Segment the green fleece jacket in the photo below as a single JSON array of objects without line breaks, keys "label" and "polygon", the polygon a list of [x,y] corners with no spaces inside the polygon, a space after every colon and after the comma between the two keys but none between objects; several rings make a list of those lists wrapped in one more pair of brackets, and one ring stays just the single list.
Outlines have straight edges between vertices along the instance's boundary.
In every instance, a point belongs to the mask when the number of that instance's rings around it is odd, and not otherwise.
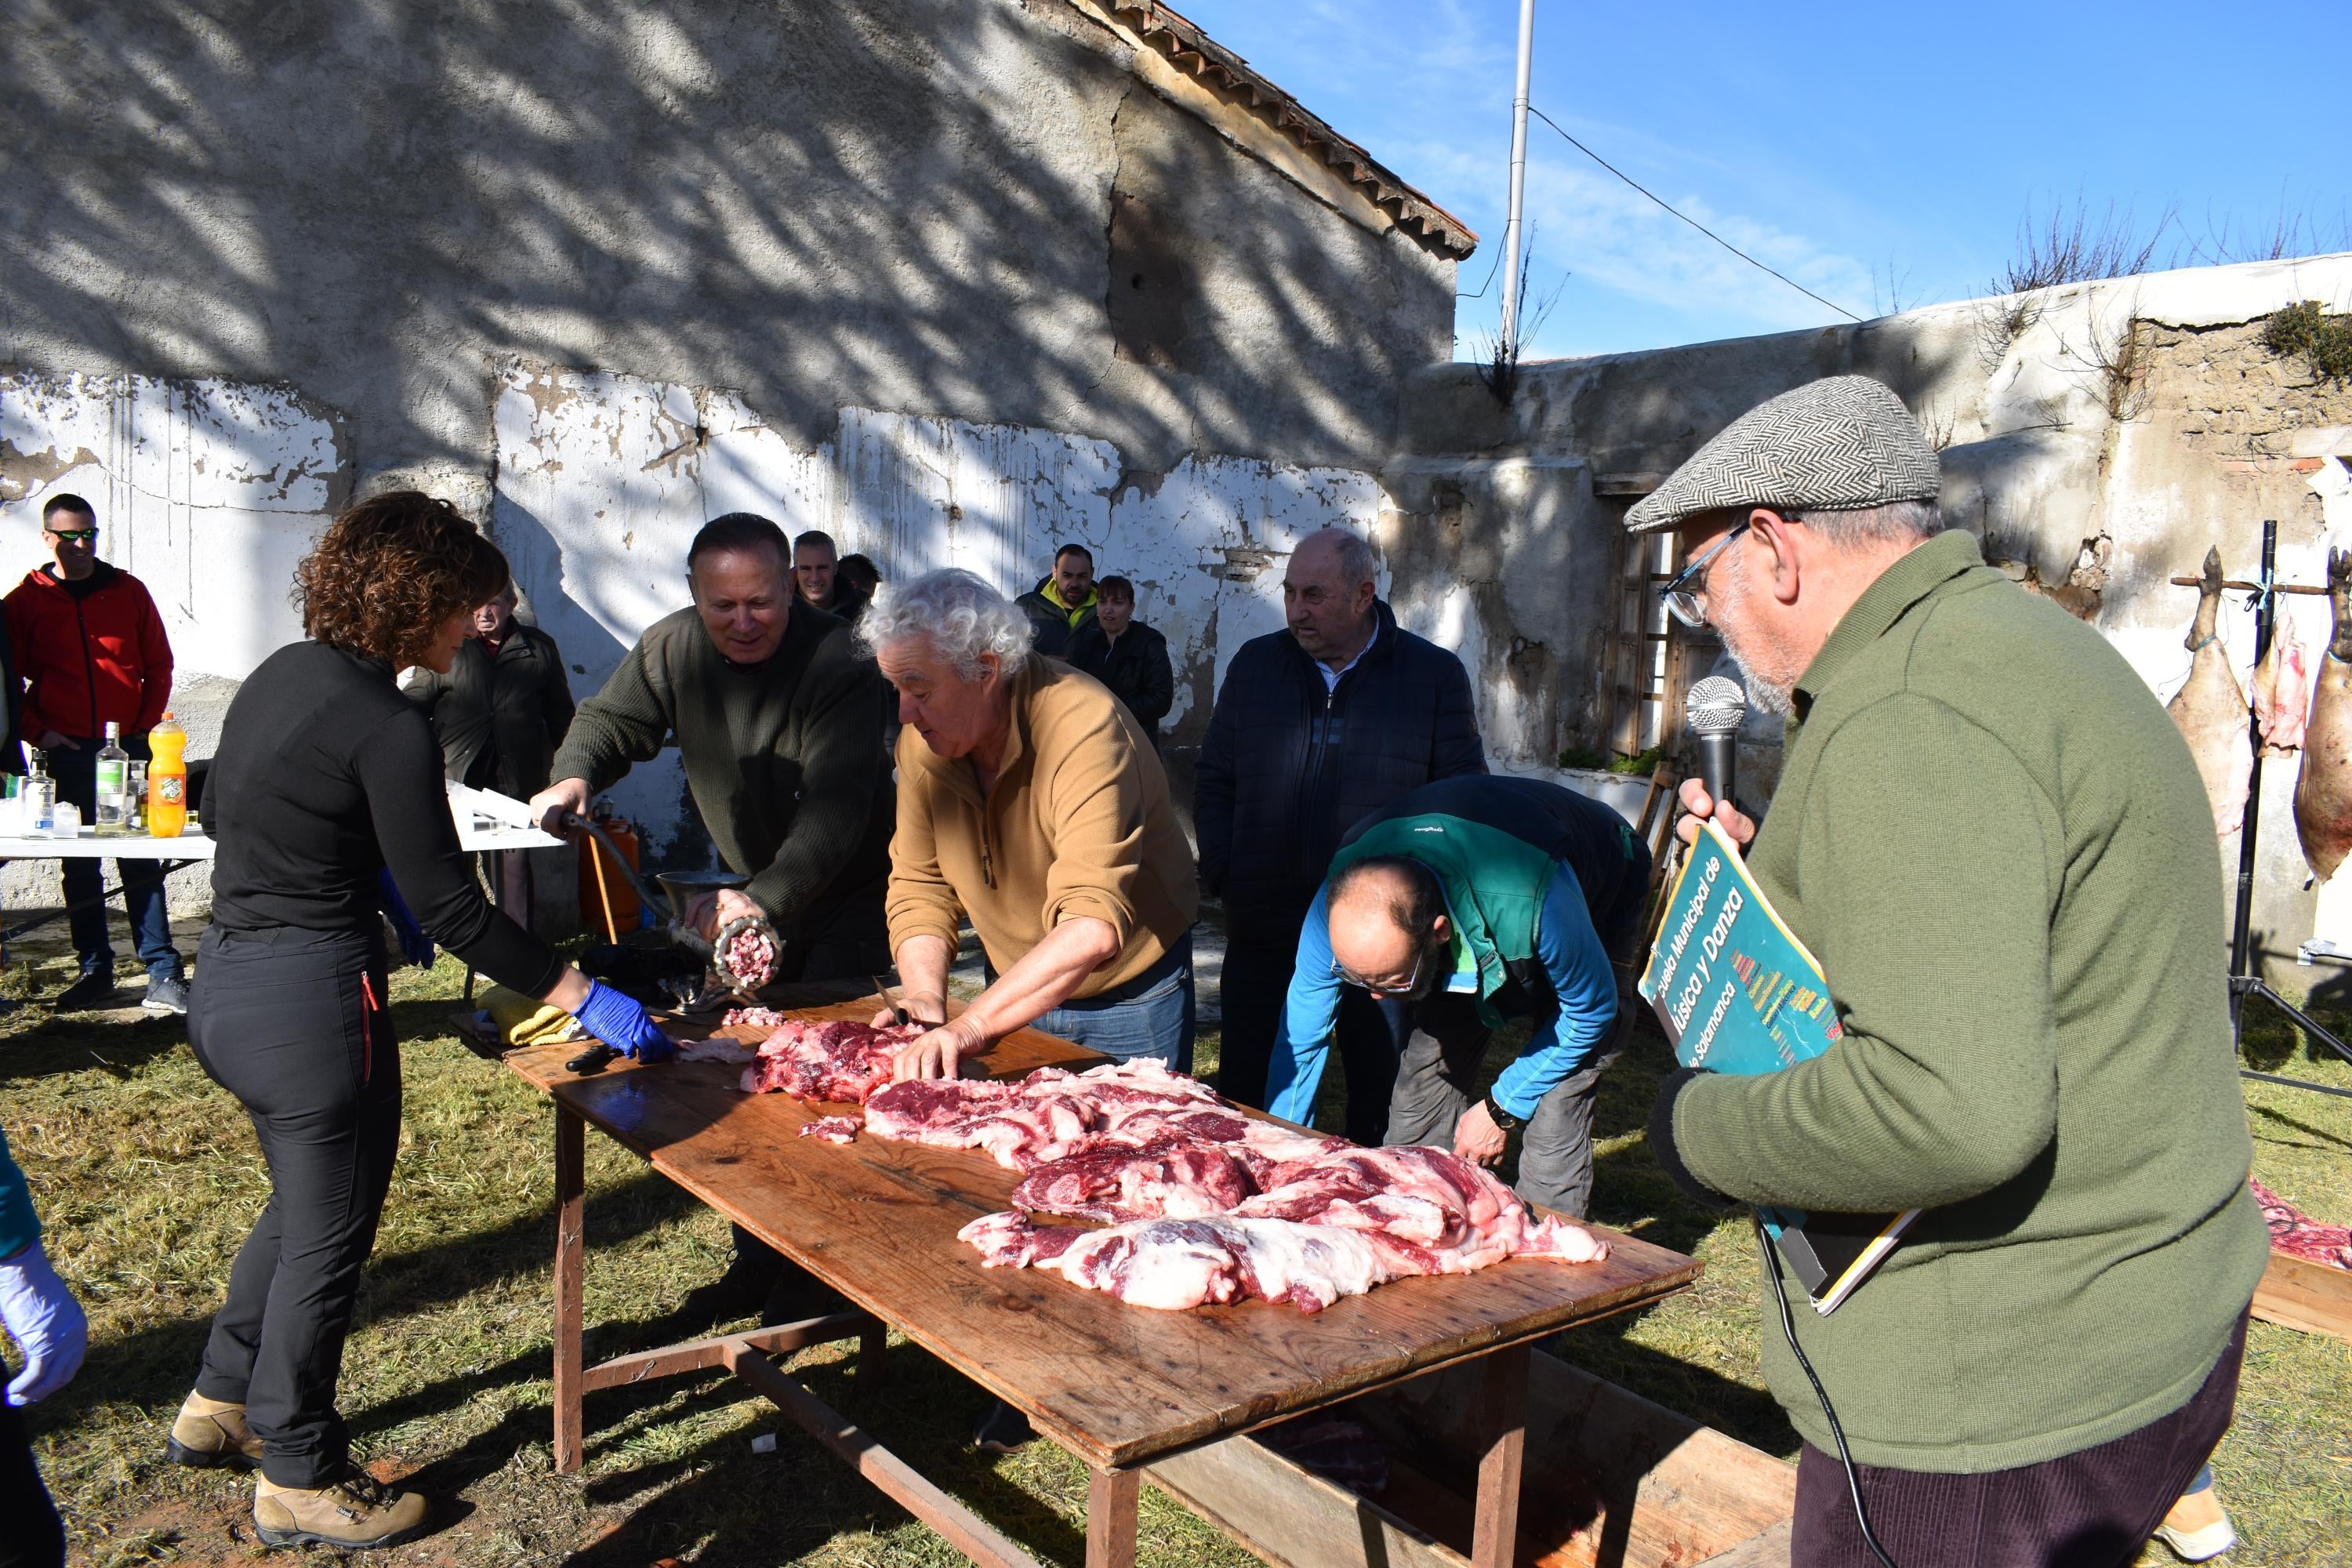
[{"label": "green fleece jacket", "polygon": [[650,761],[674,735],[697,809],[725,866],[751,879],[747,890],[788,941],[880,940],[891,814],[890,787],[876,716],[883,701],[877,670],[856,655],[846,624],[828,614],[796,603],[777,651],[757,666],[738,666],[719,653],[691,606],[651,625],[596,695],[582,702],[552,764],[552,778],[580,777],[601,792],[627,773],[632,763]]},{"label": "green fleece jacket", "polygon": [[[1799,684],[1780,783],[1748,860],[1761,887],[1825,969],[1846,1033],[1827,1054],[1776,1074],[1696,1079],[1675,1100],[1672,1135],[1688,1168],[1717,1190],[1744,1200],[1853,1211],[1927,1209],[1882,1269],[1827,1319],[1813,1313],[1784,1270],[1801,1342],[1831,1395],[1857,1461],[1915,1470],[1974,1473],[2041,1462],[2128,1434],[2187,1403],[2214,1363],[2265,1266],[2268,1235],[2246,1187],[2252,1152],[2227,1011],[2221,868],[2210,808],[2186,743],[2144,683],[2098,633],[1985,567],[1972,537],[1940,534],[1892,564],[1843,618]],[[1788,1350],[1767,1289],[1763,1341],[1767,1379],[1804,1438],[1832,1452],[1820,1408]]]}]

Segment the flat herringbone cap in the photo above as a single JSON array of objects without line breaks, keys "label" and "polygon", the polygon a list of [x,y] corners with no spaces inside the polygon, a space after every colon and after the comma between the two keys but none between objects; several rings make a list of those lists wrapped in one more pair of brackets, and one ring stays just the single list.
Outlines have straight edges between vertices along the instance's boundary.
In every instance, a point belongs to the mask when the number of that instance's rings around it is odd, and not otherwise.
[{"label": "flat herringbone cap", "polygon": [[1940,482],[1939,462],[1918,423],[1891,390],[1870,377],[1850,375],[1826,378],[1771,398],[1733,422],[1627,512],[1626,526],[1634,534],[1666,529],[1699,513],[1737,507],[1772,507],[1796,511],[1854,510],[1937,497]]}]

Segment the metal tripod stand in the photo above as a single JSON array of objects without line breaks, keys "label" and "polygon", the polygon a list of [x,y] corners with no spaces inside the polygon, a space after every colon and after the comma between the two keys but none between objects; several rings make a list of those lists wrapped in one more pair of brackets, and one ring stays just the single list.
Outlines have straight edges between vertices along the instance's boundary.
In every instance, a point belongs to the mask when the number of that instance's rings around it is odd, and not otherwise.
[{"label": "metal tripod stand", "polygon": [[[2308,1037],[2352,1061],[2352,1047],[2288,1002],[2262,979],[2252,959],[2251,923],[2259,827],[2263,740],[2259,718],[2249,712],[2252,770],[2242,822],[2241,853],[2235,889],[2235,910],[2229,984],[2234,1047],[2242,1055],[2245,1003],[2251,998],[2263,1000],[2279,1011]],[[2255,668],[2267,657],[2274,629],[2277,586],[2273,578],[2277,525],[2273,520],[2263,522],[2261,566],[2253,597],[2256,634]],[[2240,1068],[2242,1078],[2351,1099],[2352,1089]]]}]

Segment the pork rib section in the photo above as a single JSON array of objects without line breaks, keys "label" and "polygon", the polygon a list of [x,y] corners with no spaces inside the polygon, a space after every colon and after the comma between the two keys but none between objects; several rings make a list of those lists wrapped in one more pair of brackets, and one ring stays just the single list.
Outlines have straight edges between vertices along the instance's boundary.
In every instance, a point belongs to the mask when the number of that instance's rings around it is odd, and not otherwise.
[{"label": "pork rib section", "polygon": [[1135,1221],[1087,1232],[1068,1227],[1039,1227],[1023,1215],[1009,1211],[975,1219],[958,1235],[979,1249],[987,1267],[1032,1267],[1055,1272],[1075,1285],[1104,1292],[1130,1305],[1171,1310],[1255,1299],[1293,1304],[1306,1313],[1319,1311],[1342,1297],[1362,1294],[1396,1275],[1364,1237],[1350,1231],[1279,1220],[1227,1216]]},{"label": "pork rib section", "polygon": [[746,1093],[782,1091],[806,1100],[828,1103],[862,1103],[892,1079],[898,1050],[925,1032],[919,1025],[877,1028],[850,1021],[805,1022],[788,1020],[779,1025],[759,1048],[759,1056],[745,1068],[740,1085]]}]

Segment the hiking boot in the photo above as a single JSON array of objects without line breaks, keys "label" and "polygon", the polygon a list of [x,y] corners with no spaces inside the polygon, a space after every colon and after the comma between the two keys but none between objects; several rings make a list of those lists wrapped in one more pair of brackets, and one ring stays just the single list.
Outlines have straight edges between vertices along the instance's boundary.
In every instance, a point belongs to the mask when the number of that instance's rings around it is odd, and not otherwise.
[{"label": "hiking boot", "polygon": [[971,1438],[972,1447],[985,1452],[1009,1453],[1035,1439],[1036,1434],[1026,1415],[1001,1400],[993,1403],[975,1426]]},{"label": "hiking boot", "polygon": [[279,1488],[264,1477],[257,1479],[253,1518],[257,1536],[266,1546],[320,1544],[347,1550],[378,1548],[400,1542],[423,1529],[430,1509],[422,1494],[393,1490],[354,1467],[335,1482],[315,1489]]},{"label": "hiking boot", "polygon": [[114,996],[117,987],[110,966],[86,968],[78,979],[57,995],[50,1004],[54,1011],[63,1012],[88,1010],[103,1005]]},{"label": "hiking boot", "polygon": [[150,1014],[161,1016],[185,1016],[188,1010],[188,994],[186,981],[178,974],[166,973],[151,978],[142,1003],[142,1009]]},{"label": "hiking boot", "polygon": [[193,1391],[187,1397],[173,1425],[167,1445],[167,1458],[171,1462],[194,1468],[257,1468],[263,1447],[247,1426],[244,1405],[209,1399]]},{"label": "hiking boot", "polygon": [[2236,1544],[2236,1537],[2226,1511],[2210,1483],[2181,1496],[2154,1533],[2172,1552],[2186,1563],[2202,1563],[2221,1555]]}]

